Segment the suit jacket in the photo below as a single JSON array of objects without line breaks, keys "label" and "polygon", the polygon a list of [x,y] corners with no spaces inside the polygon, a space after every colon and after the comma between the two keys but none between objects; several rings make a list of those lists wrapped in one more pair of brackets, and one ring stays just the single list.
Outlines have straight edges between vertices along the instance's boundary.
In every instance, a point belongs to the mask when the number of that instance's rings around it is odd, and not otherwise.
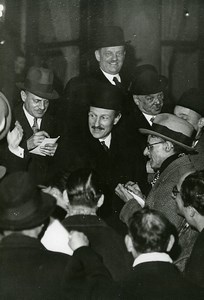
[{"label": "suit jacket", "polygon": [[132,293],[132,299],[143,299],[160,300],[193,299],[202,299],[203,296],[203,292],[190,283],[185,281],[176,267],[172,264],[168,262],[161,262],[158,261],[154,262],[146,262],[139,264],[133,268],[132,272],[129,276],[123,283],[124,290],[126,290],[130,293]]},{"label": "suit jacket", "polygon": [[[99,256],[88,247],[82,247],[74,251],[73,257],[61,253],[53,252],[46,250],[39,240],[19,234],[13,234],[2,239],[0,245],[0,298],[3,300],[15,300],[30,299],[37,300],[41,299],[45,300],[68,299],[74,299],[76,285],[78,285],[78,294],[82,293],[85,299],[90,299],[88,296],[90,292],[89,280],[100,282],[104,280],[110,280],[110,275],[108,271],[103,265]],[[66,290],[67,286],[69,286],[69,291]]]},{"label": "suit jacket", "polygon": [[124,278],[128,274],[132,262],[132,258],[127,251],[125,246],[124,239],[102,220],[98,217],[93,215],[75,215],[73,216],[68,216],[62,223],[68,231],[72,230],[76,230],[84,232],[87,236],[89,240],[92,249],[99,254],[103,258],[103,262],[110,272],[114,280],[120,280]]},{"label": "suit jacket", "polygon": [[79,143],[69,143],[69,150],[72,148],[71,152],[67,156],[67,169],[72,170],[81,167],[91,167],[97,171],[101,178],[105,193],[109,202],[112,201],[112,204],[108,204],[109,208],[112,205],[113,209],[119,212],[124,203],[115,195],[115,188],[118,183],[125,183],[130,180],[139,182],[144,193],[145,193],[148,188],[147,179],[143,155],[139,148],[129,142],[126,138],[125,134],[121,132],[120,128],[116,128],[117,124],[112,131],[111,144],[108,153],[104,150],[98,139],[93,138],[93,137],[88,130],[85,137],[82,137]]},{"label": "suit jacket", "polygon": [[24,113],[22,105],[18,105],[14,110],[13,117],[13,124],[17,119],[21,125],[23,129],[23,137],[20,146],[24,148],[25,154],[24,160],[28,161],[27,162],[27,171],[31,174],[38,184],[48,184],[49,182],[60,169],[62,165],[65,154],[66,141],[65,140],[65,130],[61,121],[55,118],[49,114],[49,111],[46,112],[42,119],[41,126],[40,130],[46,131],[51,137],[55,137],[60,136],[58,143],[58,147],[55,153],[54,157],[42,156],[34,154],[29,153],[27,147],[27,141],[33,134],[32,128],[31,128],[29,123]]},{"label": "suit jacket", "polygon": [[198,236],[193,248],[188,262],[187,263],[184,273],[186,277],[187,278],[191,281],[198,285],[202,287],[204,287],[204,229],[203,229]]},{"label": "suit jacket", "polygon": [[198,141],[198,142],[195,147],[195,149],[199,152],[196,154],[191,155],[191,159],[196,170],[203,170],[204,168],[204,133],[203,133]]}]

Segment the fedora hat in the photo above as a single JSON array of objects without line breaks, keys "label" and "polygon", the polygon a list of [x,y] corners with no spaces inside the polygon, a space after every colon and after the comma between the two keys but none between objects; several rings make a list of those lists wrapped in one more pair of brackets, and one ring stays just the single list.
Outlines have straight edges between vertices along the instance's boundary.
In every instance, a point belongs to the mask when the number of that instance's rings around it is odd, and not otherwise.
[{"label": "fedora hat", "polygon": [[141,65],[135,68],[133,79],[131,83],[130,90],[133,95],[146,95],[155,94],[164,90],[166,87],[168,83],[168,79],[164,76],[163,75],[159,75],[157,70],[154,66],[149,64],[144,64],[146,65]]},{"label": "fedora hat", "polygon": [[100,31],[96,33],[96,35],[94,41],[94,48],[95,50],[106,47],[122,46],[130,42],[131,41],[125,42],[123,30],[118,26],[105,26],[102,28],[100,28]]},{"label": "fedora hat", "polygon": [[11,109],[8,101],[4,95],[0,91],[0,140],[3,139],[9,130],[11,122]]},{"label": "fedora hat", "polygon": [[138,130],[143,134],[145,134],[157,136],[174,143],[191,152],[195,152],[195,150],[192,146],[196,133],[193,126],[191,124],[184,120],[172,114],[164,113],[157,115],[154,120],[151,129],[147,129],[141,128]]},{"label": "fedora hat", "polygon": [[179,100],[176,104],[176,105],[184,107],[192,110],[196,112],[203,117],[204,117],[204,96],[199,89],[195,88],[190,88],[192,89],[189,89],[182,94]]},{"label": "fedora hat", "polygon": [[123,98],[123,94],[120,89],[119,90],[116,86],[105,83],[100,82],[95,80],[93,85],[93,83],[89,86],[88,97],[90,106],[106,109],[112,110],[121,111],[122,107]]},{"label": "fedora hat", "polygon": [[53,85],[54,76],[53,72],[49,69],[44,68],[40,67],[31,67],[28,71],[26,78],[24,83],[17,83],[18,88],[27,90],[28,91],[40,97],[45,98],[49,100],[56,99],[59,97],[58,92],[54,90]]},{"label": "fedora hat", "polygon": [[7,176],[1,181],[0,186],[0,229],[19,231],[17,230],[30,229],[36,227],[40,225],[51,215],[54,210],[56,205],[56,201],[51,195],[41,192],[27,172],[15,172]]}]

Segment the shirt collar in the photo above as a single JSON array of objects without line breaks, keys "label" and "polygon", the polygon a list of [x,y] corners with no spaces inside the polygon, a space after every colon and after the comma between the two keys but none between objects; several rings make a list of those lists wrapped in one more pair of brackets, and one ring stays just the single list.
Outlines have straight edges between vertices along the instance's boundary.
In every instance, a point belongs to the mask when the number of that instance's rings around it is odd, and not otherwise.
[{"label": "shirt collar", "polygon": [[152,252],[148,253],[144,253],[140,255],[134,260],[133,267],[137,266],[139,264],[147,262],[153,262],[157,261],[162,262],[167,262],[172,263],[172,260],[168,254],[163,252]]},{"label": "shirt collar", "polygon": [[144,116],[150,125],[151,126],[152,126],[152,122],[151,119],[156,117],[152,115],[149,115],[145,113],[142,112]]},{"label": "shirt collar", "polygon": [[110,148],[111,138],[111,133],[104,139],[99,139],[100,142],[104,141],[106,146],[109,148]]},{"label": "shirt collar", "polygon": [[116,85],[115,84],[113,80],[114,77],[116,77],[120,83],[121,81],[121,79],[119,74],[117,74],[113,75],[105,72],[101,69],[101,70],[104,75],[109,81],[112,85]]},{"label": "shirt collar", "polygon": [[[33,116],[29,114],[24,105],[23,106],[24,113],[28,121],[30,126],[32,127],[34,123],[34,117]],[[40,128],[41,123],[42,119],[43,118],[37,118],[38,127]]]}]

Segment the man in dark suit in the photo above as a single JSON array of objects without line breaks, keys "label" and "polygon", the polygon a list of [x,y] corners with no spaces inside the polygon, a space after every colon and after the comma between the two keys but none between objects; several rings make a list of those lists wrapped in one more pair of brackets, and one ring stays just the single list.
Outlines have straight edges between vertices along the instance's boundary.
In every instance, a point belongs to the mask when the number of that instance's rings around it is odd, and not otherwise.
[{"label": "man in dark suit", "polygon": [[[104,201],[104,196],[97,173],[90,169],[83,168],[85,169],[80,169],[72,173],[68,178],[66,182],[66,188],[63,195],[68,207],[68,215],[62,222],[64,226],[68,231],[75,230],[82,232],[87,236],[91,245],[92,249],[101,255],[104,263],[109,270],[114,280],[119,280],[124,279],[130,269],[132,259],[127,252],[124,243],[124,238],[109,226],[100,218],[96,215],[98,208],[102,206]],[[121,261],[121,256],[124,259]]]},{"label": "man in dark suit", "polygon": [[[21,104],[14,109],[13,118],[13,122],[18,121],[23,129],[23,137],[18,149],[18,154],[22,159],[27,160],[27,169],[34,177],[38,184],[46,184],[60,166],[60,154],[62,157],[62,150],[65,143],[63,140],[65,137],[64,128],[62,122],[51,115],[48,109],[49,105],[49,101],[54,101],[58,96],[57,92],[53,89],[53,73],[48,69],[35,67],[31,67],[29,70],[24,84],[20,83],[18,88],[21,88],[21,98],[23,102],[23,105]],[[48,140],[46,143],[46,138],[59,138],[59,142]],[[46,144],[41,145],[42,141]]]},{"label": "man in dark suit", "polygon": [[199,286],[204,287],[204,170],[200,171],[197,171],[188,175],[181,179],[178,183],[174,188],[172,193],[177,204],[178,213],[184,217],[190,226],[196,229],[199,233],[194,245],[190,256],[185,268],[184,273],[187,278]]},{"label": "man in dark suit", "polygon": [[[89,299],[85,293],[88,287],[86,279],[93,278],[110,278],[108,271],[102,265],[99,271],[98,266],[95,262],[98,257],[88,246],[88,241],[85,235],[81,233],[71,232],[70,237],[69,244],[74,251],[73,258],[64,254],[46,250],[38,238],[49,223],[49,218],[54,210],[56,205],[55,199],[48,194],[42,193],[36,186],[29,175],[25,172],[18,172],[8,175],[0,184],[0,228],[3,233],[3,237],[0,243],[0,299],[49,299],[74,299],[73,294],[75,284],[78,284],[78,294],[80,286],[84,299]],[[64,288],[69,287],[69,293],[70,297],[67,296]],[[70,289],[73,282],[73,290]]]},{"label": "man in dark suit", "polygon": [[[67,127],[70,135],[71,133],[74,139],[77,135],[82,129],[86,121],[87,110],[89,106],[88,90],[91,83],[95,87],[95,82],[99,81],[116,87],[126,96],[127,91],[129,84],[129,80],[120,72],[125,58],[125,46],[126,44],[123,32],[121,28],[117,26],[105,26],[95,35],[93,45],[93,51],[95,51],[95,57],[98,63],[96,71],[88,74],[85,76],[81,76],[73,78],[67,83],[64,92],[63,103],[64,101],[62,115],[66,115]],[[126,111],[127,100],[125,96],[122,109]],[[73,119],[73,115],[76,117]]]},{"label": "man in dark suit", "polygon": [[132,253],[134,260],[132,273],[126,279],[123,283],[124,289],[139,299],[185,299],[202,299],[203,294],[199,293],[200,291],[192,285],[185,281],[177,268],[173,265],[171,257],[168,254],[172,248],[175,240],[175,229],[172,225],[162,214],[155,210],[147,208],[144,208],[136,213],[129,219],[129,234],[127,235],[125,240],[128,251]]},{"label": "man in dark suit", "polygon": [[[157,114],[161,113],[163,105],[164,91],[167,85],[167,79],[163,76],[159,75],[157,70],[153,65],[145,64],[146,65],[141,65],[135,68],[134,77],[131,83],[130,87],[130,91],[133,96],[130,106],[130,111],[126,118],[128,131],[130,135],[134,138],[135,136],[135,132],[137,132],[139,128],[145,128],[150,129],[152,125],[154,119]],[[140,140],[143,151],[146,144],[146,139],[144,136],[140,136]]]},{"label": "man in dark suit", "polygon": [[[122,95],[119,90],[113,86],[98,82],[96,86],[89,89],[89,98],[90,104],[88,116],[88,127],[86,123],[86,135],[81,137],[79,143],[76,143],[77,147],[73,147],[73,154],[67,155],[67,157],[73,165],[72,170],[76,169],[76,166],[83,167],[91,167],[96,170],[101,177],[104,184],[105,200],[104,205],[99,211],[102,217],[106,217],[110,214],[117,215],[124,203],[115,195],[114,190],[118,182],[118,180],[124,182],[124,183],[134,177],[137,182],[140,182],[143,192],[147,193],[147,182],[143,159],[143,155],[139,147],[132,144],[127,138],[127,134],[118,124],[122,116],[121,111]],[[82,161],[74,162],[75,158]]]}]

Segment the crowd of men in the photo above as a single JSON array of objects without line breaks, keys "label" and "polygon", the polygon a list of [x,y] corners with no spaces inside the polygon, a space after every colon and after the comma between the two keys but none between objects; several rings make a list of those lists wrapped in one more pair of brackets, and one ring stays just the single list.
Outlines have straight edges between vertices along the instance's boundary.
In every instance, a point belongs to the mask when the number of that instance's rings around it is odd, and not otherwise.
[{"label": "crowd of men", "polygon": [[[168,99],[168,79],[158,73],[155,67],[148,64],[136,66],[133,74],[123,74],[123,65],[126,54],[126,44],[122,29],[116,26],[105,27],[95,38],[93,48],[98,67],[96,72],[83,76],[72,78],[65,87],[63,95],[57,93],[54,86],[54,74],[49,68],[31,66],[23,82],[17,83],[22,102],[16,104],[12,112],[5,96],[0,92],[0,227],[1,231],[0,252],[0,299],[203,299],[204,273],[202,232],[204,227],[203,215],[204,187],[204,95],[195,87],[184,92],[172,109],[166,104]],[[69,246],[73,252],[72,256],[47,250],[40,241],[43,235],[52,225],[54,219],[58,219],[68,232]]]}]

